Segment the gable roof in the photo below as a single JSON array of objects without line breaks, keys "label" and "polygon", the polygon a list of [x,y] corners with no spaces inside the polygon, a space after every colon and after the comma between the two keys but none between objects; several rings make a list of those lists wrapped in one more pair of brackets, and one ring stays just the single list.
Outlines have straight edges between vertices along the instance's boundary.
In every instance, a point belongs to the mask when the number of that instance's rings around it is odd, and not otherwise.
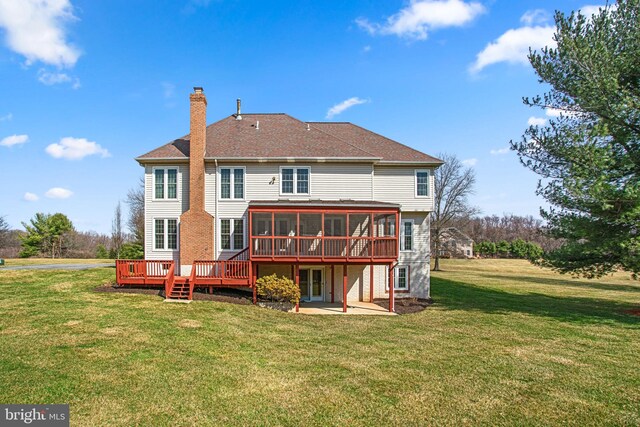
[{"label": "gable roof", "polygon": [[[238,120],[232,115],[208,126],[206,130],[206,147],[205,158],[224,160],[267,160],[290,159],[307,160],[327,159],[349,161],[427,163],[437,165],[442,164],[440,160],[350,123],[322,122],[302,122],[286,114],[242,114],[242,119]],[[188,159],[190,135],[185,135],[137,158],[141,162],[166,159]]]}]

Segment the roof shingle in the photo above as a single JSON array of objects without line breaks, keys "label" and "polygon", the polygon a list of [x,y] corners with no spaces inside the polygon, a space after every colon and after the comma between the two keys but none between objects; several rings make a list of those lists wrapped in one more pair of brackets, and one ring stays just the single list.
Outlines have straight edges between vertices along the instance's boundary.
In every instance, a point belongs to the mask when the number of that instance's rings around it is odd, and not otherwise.
[{"label": "roof shingle", "polygon": [[[347,159],[373,161],[411,162],[440,164],[440,160],[350,123],[320,122],[305,123],[285,114],[242,114],[242,120],[238,120],[232,115],[208,126],[206,132],[207,141],[205,158],[230,159],[282,159],[286,158],[305,159]],[[151,160],[189,158],[189,136],[188,134],[139,157],[139,161]]]}]

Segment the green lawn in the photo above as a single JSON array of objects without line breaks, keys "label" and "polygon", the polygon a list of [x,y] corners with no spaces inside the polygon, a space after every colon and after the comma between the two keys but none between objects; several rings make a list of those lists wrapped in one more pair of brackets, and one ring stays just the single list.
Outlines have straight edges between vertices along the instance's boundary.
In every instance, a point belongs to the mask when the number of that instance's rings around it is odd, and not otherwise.
[{"label": "green lawn", "polygon": [[[14,266],[34,265],[67,264],[91,264],[114,263],[114,260],[110,259],[85,259],[63,258],[54,258],[56,259],[48,258],[10,258],[5,260],[5,267]],[[0,266],[1,269],[4,266]]]},{"label": "green lawn", "polygon": [[253,307],[203,301],[190,304],[166,304],[157,296],[92,292],[94,286],[114,278],[114,268],[79,271],[0,271],[0,403],[71,403],[71,425],[155,425],[178,426],[205,425],[557,425],[640,425],[640,318],[624,312],[640,305],[640,284],[622,275],[598,281],[575,280],[543,271],[518,260],[443,261],[444,272],[433,273],[432,292],[435,304],[421,313],[394,317],[308,316],[283,313]]}]

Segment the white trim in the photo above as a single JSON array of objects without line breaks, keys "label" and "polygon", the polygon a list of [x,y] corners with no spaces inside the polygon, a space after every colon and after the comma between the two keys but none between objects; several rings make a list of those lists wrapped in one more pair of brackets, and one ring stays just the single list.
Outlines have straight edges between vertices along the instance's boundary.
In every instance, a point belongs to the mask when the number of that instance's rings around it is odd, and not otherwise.
[{"label": "white trim", "polygon": [[[247,225],[248,223],[244,217],[239,218],[235,217],[225,217],[223,218],[219,218],[217,222],[217,230],[220,230],[216,233],[217,237],[217,243],[221,253],[238,252],[236,251],[243,250],[247,245]],[[231,249],[223,249],[221,241],[221,222],[224,220],[230,220],[230,239]],[[243,242],[241,248],[235,248],[233,236],[234,234],[235,223],[233,222],[236,220],[241,220],[243,223]]]},{"label": "white trim", "polygon": [[[400,251],[403,252],[410,253],[415,251],[415,228],[414,230],[415,223],[415,219],[411,218],[405,219],[400,218],[400,223]],[[412,249],[405,249],[404,247],[405,241],[404,243],[405,233],[405,223],[410,221],[411,225],[411,243]]]},{"label": "white trim", "polygon": [[[410,291],[410,265],[396,265],[394,268],[394,292],[405,292]],[[399,278],[398,271],[400,269],[404,269],[406,272],[405,279],[406,277],[406,288],[398,288],[398,276]],[[389,269],[387,266],[386,269],[385,291],[389,293]]]},{"label": "white trim", "polygon": [[[300,266],[299,269],[300,271],[304,270],[309,271],[309,279],[308,286],[309,296],[309,300],[304,301],[324,301],[325,295],[326,277],[325,270],[324,266]],[[312,296],[313,284],[313,271],[320,271],[321,275],[320,282],[321,282],[320,291],[320,296],[314,297]]]},{"label": "white trim", "polygon": [[[237,166],[221,165],[217,167],[216,174],[217,200],[222,202],[235,201],[245,201],[246,199],[247,181],[246,166]],[[230,170],[230,198],[221,198],[221,170],[228,169]],[[235,198],[234,190],[235,178],[234,169],[243,169],[243,198]]]},{"label": "white trim", "polygon": [[[417,198],[426,198],[430,197],[430,181],[431,175],[429,170],[427,169],[415,169],[414,172],[414,196]],[[417,181],[418,177],[418,173],[426,173],[427,175],[427,184],[426,182],[427,190],[427,194],[425,195],[418,195],[418,183]]]},{"label": "white trim", "polygon": [[[152,200],[156,201],[160,201],[179,202],[181,199],[181,179],[182,179],[179,166],[164,166],[152,166],[151,178],[152,196]],[[176,170],[176,198],[168,198],[168,170]],[[164,179],[163,186],[163,198],[156,198],[156,170],[163,170],[163,175]]]},{"label": "white trim", "polygon": [[[162,252],[172,252],[180,250],[180,223],[179,218],[162,216],[160,217],[152,217],[152,245],[153,251]],[[176,249],[168,248],[168,220],[176,220]],[[157,248],[156,245],[156,228],[155,228],[157,220],[162,220],[164,224],[163,237],[164,248]]]},{"label": "white trim", "polygon": [[[304,166],[288,165],[286,166],[280,166],[279,171],[279,183],[278,181],[279,189],[279,196],[296,196],[311,197],[311,166]],[[293,169],[293,193],[283,193],[282,188],[282,169]],[[306,169],[308,174],[308,193],[298,193],[297,189],[298,169]]]}]

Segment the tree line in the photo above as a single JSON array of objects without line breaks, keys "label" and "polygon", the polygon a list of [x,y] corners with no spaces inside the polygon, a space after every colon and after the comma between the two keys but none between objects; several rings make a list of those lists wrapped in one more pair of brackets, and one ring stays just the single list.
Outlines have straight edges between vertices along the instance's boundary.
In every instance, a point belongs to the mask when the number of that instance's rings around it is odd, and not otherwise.
[{"label": "tree line", "polygon": [[115,208],[111,234],[102,234],[91,231],[85,232],[76,230],[71,220],[62,213],[49,214],[45,213],[37,213],[27,222],[22,222],[24,230],[12,230],[4,217],[0,215],[0,258],[31,257],[64,258],[108,258],[139,259],[144,257],[144,182],[141,178],[139,185],[128,192],[125,202],[129,209],[129,217],[124,221],[120,201]]}]

